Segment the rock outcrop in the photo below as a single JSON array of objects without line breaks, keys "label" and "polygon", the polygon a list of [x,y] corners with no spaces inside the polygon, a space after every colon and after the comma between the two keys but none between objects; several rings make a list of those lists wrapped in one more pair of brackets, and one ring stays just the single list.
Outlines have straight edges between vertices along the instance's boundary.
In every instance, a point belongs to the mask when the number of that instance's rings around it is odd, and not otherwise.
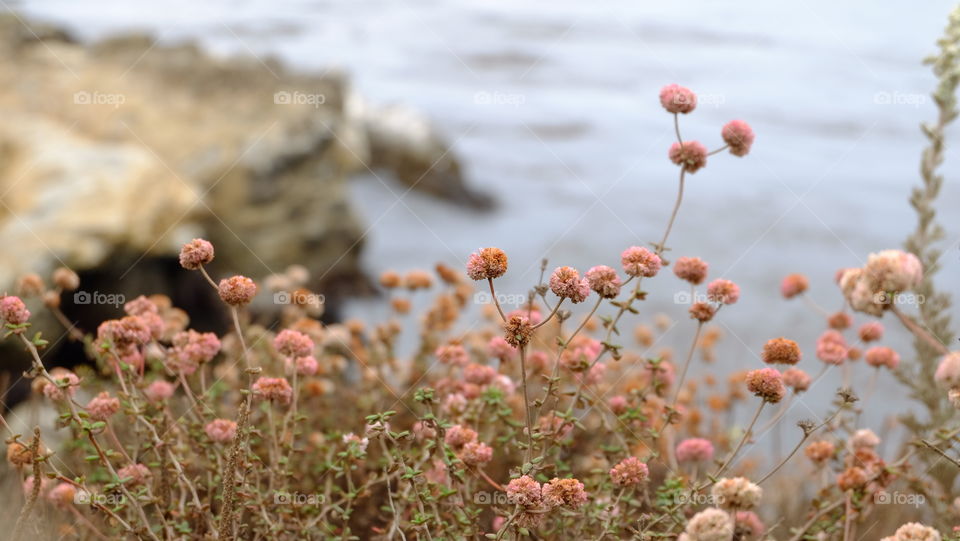
[{"label": "rock outcrop", "polygon": [[489,202],[466,188],[458,161],[424,119],[401,109],[374,109],[352,96],[342,75],[315,76],[293,73],[274,61],[254,58],[216,59],[192,44],[166,45],[137,34],[86,45],[74,42],[65,31],[49,26],[32,26],[12,13],[0,19],[0,157],[0,290],[7,289],[16,277],[27,271],[45,273],[61,263],[81,271],[121,262],[133,272],[143,259],[175,255],[180,245],[194,236],[204,235],[218,246],[217,264],[223,269],[257,277],[280,271],[292,262],[306,265],[320,284],[345,283],[360,275],[358,260],[364,230],[346,197],[347,176],[368,167],[389,169],[402,183],[459,203],[482,207]]}]

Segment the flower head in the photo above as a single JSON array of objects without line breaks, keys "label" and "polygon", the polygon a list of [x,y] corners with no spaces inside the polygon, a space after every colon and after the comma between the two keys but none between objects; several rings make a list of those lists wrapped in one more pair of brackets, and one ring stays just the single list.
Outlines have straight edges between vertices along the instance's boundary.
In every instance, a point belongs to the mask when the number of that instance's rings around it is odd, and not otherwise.
[{"label": "flower head", "polygon": [[648,466],[636,457],[632,456],[623,460],[611,469],[609,473],[612,481],[619,486],[628,486],[640,484],[649,478],[649,471]]},{"label": "flower head", "polygon": [[722,138],[730,149],[730,153],[736,156],[741,157],[748,154],[755,138],[754,132],[748,124],[741,120],[733,120],[724,125],[721,131]]},{"label": "flower head", "polygon": [[[17,326],[25,324],[28,320],[31,314],[21,299],[15,296],[5,296],[0,298],[0,320],[9,325]],[[17,329],[15,333],[22,333],[24,329]]]},{"label": "flower head", "polygon": [[52,280],[55,285],[65,291],[72,291],[77,289],[80,284],[80,279],[76,272],[66,267],[59,267],[52,272]]},{"label": "flower head", "polygon": [[491,248],[484,248],[470,255],[466,267],[467,274],[471,279],[476,280],[494,279],[504,275],[507,270],[508,264],[508,260],[506,254],[499,248],[489,247]]},{"label": "flower head", "polygon": [[712,460],[714,455],[714,446],[710,441],[702,438],[690,438],[682,441],[676,448],[676,458],[680,463],[691,462],[708,462]]},{"label": "flower head", "polygon": [[608,266],[602,265],[590,268],[585,275],[590,288],[597,293],[600,297],[608,299],[614,298],[619,294],[621,286],[621,281],[614,269]]},{"label": "flower head", "polygon": [[808,279],[803,274],[790,274],[783,279],[781,283],[781,293],[784,298],[789,299],[806,292],[809,287]]},{"label": "flower head", "polygon": [[892,349],[888,347],[878,346],[874,346],[867,350],[865,354],[865,360],[867,364],[876,367],[880,367],[884,366],[894,371],[898,367],[900,360],[899,355]]},{"label": "flower head", "polygon": [[120,405],[119,399],[110,396],[108,392],[105,391],[100,393],[89,402],[86,407],[87,412],[91,419],[98,421],[105,421],[120,410]]},{"label": "flower head", "polygon": [[697,97],[690,89],[674,84],[669,84],[662,88],[659,95],[660,103],[668,112],[676,114],[686,114],[692,112],[695,108],[697,104]]},{"label": "flower head", "polygon": [[126,483],[134,486],[141,485],[152,476],[152,474],[148,467],[143,464],[137,463],[120,468],[117,472],[119,479],[127,479]]},{"label": "flower head", "polygon": [[208,437],[213,441],[219,443],[227,443],[232,442],[236,435],[237,431],[237,426],[236,422],[226,419],[216,419],[205,425],[204,429]]},{"label": "flower head", "polygon": [[203,265],[209,264],[214,258],[214,248],[211,243],[203,239],[194,239],[182,247],[179,258],[182,267],[189,270],[194,270],[198,269]]},{"label": "flower head", "polygon": [[879,321],[875,322],[871,322],[865,323],[859,328],[858,333],[861,341],[866,342],[870,342],[879,340],[883,337],[884,331],[883,325]]},{"label": "flower head", "polygon": [[435,354],[441,363],[454,365],[457,366],[464,366],[469,362],[470,358],[468,353],[464,347],[458,344],[449,344],[440,346],[435,350]]},{"label": "flower head", "polygon": [[748,510],[753,508],[759,503],[762,496],[762,489],[757,485],[745,478],[741,477],[734,478],[725,478],[721,479],[714,484],[711,490],[711,494],[718,506],[725,509],[738,510]]},{"label": "flower head", "polygon": [[748,390],[755,395],[770,403],[777,403],[785,396],[786,392],[781,373],[775,369],[771,368],[762,368],[764,369],[754,370],[747,373],[746,380]]},{"label": "flower head", "polygon": [[960,387],[960,351],[955,351],[944,356],[941,360],[935,373],[935,381],[944,388],[953,388]]},{"label": "flower head", "polygon": [[145,395],[151,402],[161,402],[166,400],[173,396],[175,388],[173,384],[163,380],[157,380],[150,383],[144,390]]},{"label": "flower head", "polygon": [[806,448],[804,452],[807,457],[816,464],[821,464],[832,458],[836,450],[835,446],[832,442],[823,440],[810,443]]},{"label": "flower head", "polygon": [[769,364],[781,364],[796,365],[801,359],[802,353],[798,345],[795,341],[781,337],[766,341],[762,351],[762,360]]},{"label": "flower head", "polygon": [[697,302],[692,304],[689,310],[690,317],[704,323],[712,320],[716,312],[716,308],[711,304],[703,302]]},{"label": "flower head", "polygon": [[729,541],[733,538],[734,532],[734,524],[727,513],[717,508],[708,508],[694,515],[688,522],[684,531],[689,541]]},{"label": "flower head", "polygon": [[782,375],[784,384],[788,387],[792,388],[795,393],[799,393],[805,391],[810,387],[812,380],[810,376],[804,371],[800,369],[791,367],[784,371]]},{"label": "flower head", "polygon": [[238,275],[221,280],[218,287],[219,296],[226,304],[237,307],[245,305],[249,303],[257,293],[257,287],[253,280],[244,276]]},{"label": "flower head", "polygon": [[459,425],[454,425],[446,431],[444,440],[447,445],[456,450],[463,448],[468,443],[477,441],[478,435],[476,431],[470,428]]},{"label": "flower head", "polygon": [[588,499],[583,483],[573,478],[565,479],[555,478],[542,486],[542,495],[544,503],[551,507],[561,507],[578,508],[585,503]]},{"label": "flower head", "polygon": [[673,163],[680,166],[687,172],[692,174],[706,166],[708,153],[706,147],[698,141],[684,141],[682,144],[678,142],[674,142],[671,146],[668,152],[668,156]]},{"label": "flower head", "polygon": [[622,252],[621,257],[621,263],[625,273],[630,276],[639,277],[653,277],[658,273],[662,266],[662,261],[660,257],[648,249],[644,247],[631,246]]},{"label": "flower head", "polygon": [[252,386],[254,396],[260,399],[283,404],[289,404],[293,396],[293,391],[287,380],[283,378],[260,377]]},{"label": "flower head", "polygon": [[78,376],[71,371],[61,368],[54,368],[50,374],[54,382],[46,382],[42,388],[43,394],[52,400],[57,402],[65,400],[69,397],[72,398],[75,394],[80,381]]},{"label": "flower head", "polygon": [[699,285],[704,281],[708,273],[709,264],[697,257],[679,257],[674,264],[674,273],[677,277],[694,285]]},{"label": "flower head", "polygon": [[891,537],[887,537],[880,541],[941,541],[941,534],[935,529],[916,522],[912,522],[903,525],[896,530],[895,534]]},{"label": "flower head", "polygon": [[504,338],[508,344],[516,348],[521,348],[529,342],[533,334],[534,330],[527,317],[520,315],[511,315],[504,324],[504,329],[505,333]]},{"label": "flower head", "polygon": [[289,357],[306,357],[312,355],[314,348],[314,342],[310,337],[301,332],[289,329],[284,329],[274,338],[274,346],[280,353]]},{"label": "flower head", "polygon": [[493,449],[485,443],[472,441],[465,444],[458,456],[463,462],[469,466],[475,466],[487,463],[492,460],[493,453]]},{"label": "flower head", "polygon": [[549,283],[551,291],[559,297],[569,299],[574,303],[578,303],[584,301],[590,293],[590,287],[587,279],[581,278],[578,271],[571,267],[564,266],[555,269],[550,278]]},{"label": "flower head", "polygon": [[845,340],[841,334],[835,330],[827,330],[818,338],[816,346],[816,353],[818,358],[825,363],[837,365],[841,364],[848,358],[848,347]]},{"label": "flower head", "polygon": [[508,502],[525,507],[538,507],[543,501],[541,485],[530,476],[524,475],[509,482],[506,487]]},{"label": "flower head", "polygon": [[724,279],[716,279],[707,286],[707,290],[708,298],[717,303],[730,305],[735,303],[739,300],[740,292],[740,288],[732,281]]}]

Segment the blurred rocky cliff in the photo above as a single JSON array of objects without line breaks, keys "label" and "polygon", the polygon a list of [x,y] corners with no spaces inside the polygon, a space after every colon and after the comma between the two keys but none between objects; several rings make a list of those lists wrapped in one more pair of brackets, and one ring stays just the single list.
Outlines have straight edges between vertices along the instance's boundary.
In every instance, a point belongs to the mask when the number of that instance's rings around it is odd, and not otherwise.
[{"label": "blurred rocky cliff", "polygon": [[0,126],[0,242],[4,246],[0,277],[0,287],[7,287],[19,273],[45,271],[62,263],[77,270],[99,267],[124,254],[138,257],[175,254],[180,244],[196,235],[206,235],[217,245],[220,265],[258,277],[296,262],[304,264],[319,276],[355,276],[364,227],[352,211],[343,189],[348,175],[368,168],[387,167],[401,183],[462,203],[481,207],[489,202],[466,188],[456,159],[424,120],[400,108],[372,110],[350,91],[341,75],[312,76],[290,73],[274,61],[249,58],[223,60],[209,57],[192,44],[162,45],[145,36],[120,37],[89,45],[74,43],[63,29],[31,24],[13,13],[0,18],[0,112],[5,120]]},{"label": "blurred rocky cliff", "polygon": [[[0,292],[13,292],[16,279],[29,271],[45,276],[61,264],[82,273],[86,289],[118,294],[165,293],[177,300],[190,299],[193,290],[183,285],[194,277],[175,268],[179,246],[197,236],[208,238],[217,246],[216,273],[241,273],[259,279],[298,262],[311,271],[312,288],[335,298],[364,288],[359,259],[365,229],[347,198],[346,184],[351,173],[385,169],[385,178],[463,205],[486,208],[491,201],[467,188],[456,157],[423,117],[401,107],[374,108],[352,93],[344,76],[336,74],[313,75],[293,73],[269,58],[213,58],[193,44],[159,44],[148,36],[132,35],[89,44],[76,42],[63,29],[27,21],[15,14],[0,15],[0,197]],[[103,317],[116,316],[117,306],[105,307]]]}]

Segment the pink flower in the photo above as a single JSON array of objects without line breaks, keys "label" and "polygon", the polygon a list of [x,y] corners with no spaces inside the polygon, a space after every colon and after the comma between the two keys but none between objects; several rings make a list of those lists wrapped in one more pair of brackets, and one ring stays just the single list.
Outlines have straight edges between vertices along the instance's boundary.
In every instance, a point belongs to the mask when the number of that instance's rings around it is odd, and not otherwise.
[{"label": "pink flower", "polygon": [[80,381],[78,376],[69,370],[61,368],[54,368],[50,374],[54,382],[48,382],[41,388],[44,395],[54,401],[62,401],[74,396]]},{"label": "pink flower", "polygon": [[760,539],[763,535],[765,531],[765,526],[759,517],[753,511],[736,511],[736,525],[738,530],[742,530],[745,539]]},{"label": "pink flower", "polygon": [[803,274],[790,274],[784,278],[781,284],[781,292],[784,298],[789,299],[806,292],[809,287],[808,279]]},{"label": "pink flower", "polygon": [[662,262],[661,258],[651,251],[644,247],[631,246],[622,252],[621,257],[621,263],[625,273],[630,276],[639,277],[653,277],[658,273],[662,266]]},{"label": "pink flower", "polygon": [[802,353],[797,343],[792,340],[781,337],[768,340],[765,344],[762,351],[762,359],[765,363],[772,364],[784,364],[795,365],[802,359]]},{"label": "pink flower", "polygon": [[528,319],[530,324],[535,325],[541,323],[543,318],[541,313],[535,309],[531,310],[526,308],[520,308],[509,312],[506,314],[507,320],[514,316],[520,316]]},{"label": "pink flower", "polygon": [[619,294],[621,286],[621,281],[614,269],[608,266],[601,265],[590,268],[585,275],[591,289],[603,298],[614,298]]},{"label": "pink flower", "polygon": [[108,320],[100,324],[97,332],[98,336],[97,341],[104,345],[109,342],[118,350],[126,349],[132,346],[138,346],[148,343],[153,337],[152,330],[144,319],[139,316],[127,316],[120,319]]},{"label": "pink flower", "polygon": [[66,267],[59,267],[52,272],[52,280],[57,287],[65,291],[72,291],[77,289],[80,284],[80,279],[76,272]]},{"label": "pink flower", "polygon": [[661,104],[668,112],[676,114],[686,114],[692,112],[695,108],[697,104],[697,100],[696,96],[690,89],[674,84],[670,84],[663,87],[660,92],[659,97]]},{"label": "pink flower", "polygon": [[237,275],[235,276],[221,280],[218,287],[218,292],[220,297],[226,304],[237,307],[245,305],[249,303],[257,293],[257,287],[253,280],[244,276]]},{"label": "pink flower", "polygon": [[201,265],[209,264],[214,258],[214,248],[211,243],[203,239],[194,239],[189,243],[183,245],[179,257],[181,266],[186,269],[191,270],[199,269]]},{"label": "pink flower", "polygon": [[475,441],[465,443],[458,456],[463,462],[469,466],[476,466],[490,462],[493,455],[493,449],[484,443]]},{"label": "pink flower", "polygon": [[749,125],[745,122],[740,120],[733,120],[724,125],[721,132],[722,139],[729,146],[731,154],[740,157],[744,156],[748,154],[755,138],[753,131]]},{"label": "pink flower", "polygon": [[527,344],[531,338],[534,331],[533,327],[526,316],[520,315],[509,316],[504,324],[504,338],[508,344],[516,348],[521,348]]},{"label": "pink flower", "polygon": [[713,301],[721,304],[725,304],[729,305],[737,302],[740,295],[740,288],[732,281],[724,279],[716,279],[709,284],[707,288],[708,298]]},{"label": "pink flower", "polygon": [[477,441],[478,436],[477,432],[467,427],[464,427],[460,425],[455,425],[447,429],[444,440],[447,445],[456,450],[463,448],[468,443]]},{"label": "pink flower", "polygon": [[707,275],[709,266],[705,261],[697,257],[679,257],[674,264],[674,273],[677,277],[694,285],[698,285],[703,282]]},{"label": "pink flower", "polygon": [[632,456],[623,460],[615,466],[609,471],[610,477],[614,484],[621,486],[628,486],[640,484],[649,478],[649,470],[646,464],[636,457]]},{"label": "pink flower", "polygon": [[490,366],[471,363],[464,368],[463,372],[465,381],[479,385],[487,385],[493,382],[493,381],[498,375],[496,370]]},{"label": "pink flower", "polygon": [[866,363],[872,366],[877,367],[885,366],[892,370],[896,369],[899,365],[900,359],[899,355],[892,349],[888,347],[876,346],[867,350],[865,354],[865,359]]},{"label": "pink flower", "polygon": [[48,493],[46,497],[48,501],[59,507],[67,507],[74,504],[74,500],[77,494],[77,490],[75,486],[66,482],[61,482]]},{"label": "pink flower", "polygon": [[578,335],[571,341],[561,355],[560,362],[562,366],[574,372],[581,372],[590,368],[594,361],[599,355],[603,345],[598,341],[586,335]]},{"label": "pink flower", "polygon": [[576,509],[587,502],[588,498],[583,483],[575,479],[561,479],[555,478],[542,486],[542,495],[544,503],[551,507],[558,507],[562,506]]},{"label": "pink flower", "polygon": [[784,371],[782,375],[784,384],[788,387],[792,388],[795,393],[799,393],[807,390],[810,386],[812,382],[811,377],[805,372],[803,370],[791,367]]},{"label": "pink flower", "polygon": [[226,419],[215,419],[206,425],[204,429],[208,437],[213,441],[219,443],[227,443],[233,441],[237,432],[237,424],[233,421]]},{"label": "pink flower", "polygon": [[501,249],[492,247],[490,248],[484,248],[470,255],[466,267],[467,275],[474,280],[479,280],[494,279],[504,275],[508,267],[508,260],[506,255]]},{"label": "pink flower", "polygon": [[124,304],[124,310],[128,315],[135,316],[140,316],[144,314],[159,314],[159,309],[157,305],[146,297],[141,295],[136,298]]},{"label": "pink flower", "polygon": [[935,381],[944,388],[957,388],[960,384],[960,352],[951,352],[942,358],[935,373]]},{"label": "pink flower", "polygon": [[488,342],[488,350],[491,356],[498,358],[502,361],[507,361],[516,357],[517,350],[509,344],[506,341],[502,336],[495,336]]},{"label": "pink flower", "polygon": [[152,474],[148,467],[142,464],[138,463],[136,464],[132,464],[119,469],[117,472],[119,479],[128,479],[127,484],[135,486],[144,484],[152,475]]},{"label": "pink flower", "polygon": [[690,438],[682,441],[676,448],[676,457],[678,461],[682,463],[689,462],[708,462],[712,460],[714,455],[714,447],[710,441],[702,438]]},{"label": "pink flower", "polygon": [[105,391],[100,393],[89,402],[86,407],[87,412],[91,419],[98,421],[105,421],[120,410],[120,403],[118,399],[110,396],[108,392]]},{"label": "pink flower", "polygon": [[587,280],[580,277],[579,273],[575,268],[565,266],[556,268],[550,277],[549,284],[552,292],[559,297],[569,299],[574,303],[578,303],[584,301],[589,294],[590,290],[589,284]]},{"label": "pink flower", "polygon": [[167,381],[157,380],[149,384],[144,390],[145,395],[151,402],[161,402],[170,398],[174,394],[175,386]]},{"label": "pink flower", "polygon": [[627,411],[629,404],[627,398],[621,395],[617,395],[612,397],[608,400],[608,406],[612,412],[616,415],[621,415]]},{"label": "pink flower", "polygon": [[440,346],[436,349],[435,354],[442,363],[458,366],[464,366],[469,362],[470,358],[468,353],[465,348],[458,344],[449,344]]},{"label": "pink flower", "polygon": [[845,340],[841,334],[835,330],[827,330],[817,339],[816,349],[817,357],[825,363],[837,365],[841,364],[847,359],[848,353],[848,347]]},{"label": "pink flower", "polygon": [[221,344],[215,333],[200,333],[193,330],[176,333],[172,340],[173,346],[168,352],[165,362],[166,366],[175,373],[182,373],[186,375],[192,375],[201,364],[211,361],[219,352]]},{"label": "pink flower", "polygon": [[506,491],[508,500],[511,504],[518,505],[525,507],[538,507],[542,502],[542,492],[541,485],[530,476],[526,475],[512,480],[507,484]]},{"label": "pink flower", "polygon": [[302,357],[298,357],[294,359],[296,373],[303,376],[313,376],[318,372],[319,368],[318,360],[312,356],[306,356]]},{"label": "pink flower", "polygon": [[[9,325],[21,325],[27,322],[31,314],[19,297],[13,296],[0,297],[0,320],[4,321]],[[22,330],[17,331],[22,333]]]},{"label": "pink flower", "polygon": [[689,310],[690,317],[701,322],[707,322],[713,319],[717,309],[712,305],[704,302],[697,302],[692,304]]},{"label": "pink flower", "polygon": [[698,141],[686,141],[682,143],[674,142],[671,146],[668,152],[668,156],[671,161],[677,165],[681,166],[687,172],[692,174],[706,166],[708,153],[706,147]]},{"label": "pink flower", "polygon": [[853,318],[848,314],[841,311],[830,316],[827,321],[830,328],[840,331],[845,330],[853,325]]},{"label": "pink flower", "polygon": [[775,369],[767,367],[762,369],[750,371],[746,376],[747,389],[756,396],[761,398],[765,401],[771,403],[777,403],[785,396],[786,392],[781,373]]},{"label": "pink flower", "polygon": [[290,403],[293,397],[293,391],[286,379],[282,378],[278,378],[260,377],[252,386],[254,396],[260,399],[265,400],[274,401],[284,405]]},{"label": "pink flower", "polygon": [[858,333],[862,342],[870,342],[879,340],[883,337],[884,331],[883,325],[879,322],[869,322],[862,325],[859,329]]},{"label": "pink flower", "polygon": [[312,339],[305,334],[294,330],[286,329],[279,332],[274,341],[274,346],[280,353],[289,357],[306,357],[312,354],[314,349],[314,343]]}]

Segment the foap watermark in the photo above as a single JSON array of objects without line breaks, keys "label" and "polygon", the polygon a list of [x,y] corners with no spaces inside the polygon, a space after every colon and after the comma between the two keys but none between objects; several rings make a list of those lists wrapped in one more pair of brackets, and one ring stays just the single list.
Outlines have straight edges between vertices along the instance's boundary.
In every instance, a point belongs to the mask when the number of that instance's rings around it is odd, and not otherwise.
[{"label": "foap watermark", "polygon": [[311,306],[325,304],[325,296],[321,294],[310,293],[302,291],[286,292],[288,291],[280,291],[273,294],[274,304],[281,305],[287,305],[291,304],[303,306]]},{"label": "foap watermark", "polygon": [[921,294],[909,293],[903,292],[897,293],[879,292],[875,294],[873,299],[875,304],[886,305],[895,304],[901,306],[919,306],[925,303],[925,296]]},{"label": "foap watermark", "polygon": [[504,492],[477,491],[473,495],[473,503],[479,505],[507,505],[511,504],[509,496]]},{"label": "foap watermark", "polygon": [[890,92],[884,91],[875,93],[873,99],[874,104],[881,105],[905,105],[917,108],[926,102],[927,98],[926,95],[918,93],[904,93],[897,91]]},{"label": "foap watermark", "polygon": [[518,107],[524,104],[526,99],[524,94],[516,93],[510,93],[498,91],[479,91],[474,96],[474,104],[479,105],[504,105]]},{"label": "foap watermark", "polygon": [[278,492],[274,492],[274,504],[288,506],[315,506],[322,505],[325,501],[325,497],[323,494],[311,493],[308,494],[296,492]]},{"label": "foap watermark", "polygon": [[694,293],[690,291],[678,291],[674,296],[674,304],[681,305],[690,305],[696,303],[704,303],[716,300],[706,293]]},{"label": "foap watermark", "polygon": [[724,94],[699,93],[697,96],[697,105],[703,107],[711,106],[715,108],[719,108],[725,103],[726,99]]},{"label": "foap watermark", "polygon": [[874,494],[873,500],[876,505],[909,505],[918,508],[926,504],[926,499],[924,495],[911,493],[902,493],[897,491],[891,492],[880,490]]},{"label": "foap watermark", "polygon": [[126,303],[124,294],[114,293],[102,293],[98,291],[91,291],[77,290],[73,296],[73,302],[77,305],[110,305],[115,307],[119,307]]},{"label": "foap watermark", "polygon": [[114,507],[124,503],[126,497],[121,493],[91,493],[85,490],[77,490],[74,495],[74,504],[79,505],[96,505],[106,507]]},{"label": "foap watermark", "polygon": [[118,108],[125,103],[126,99],[124,94],[116,93],[105,93],[97,91],[92,92],[86,91],[79,91],[74,93],[73,98],[74,105],[110,105]]},{"label": "foap watermark", "polygon": [[317,108],[326,103],[326,98],[325,94],[319,93],[312,93],[297,91],[279,91],[274,94],[274,103],[277,105],[308,105]]},{"label": "foap watermark", "polygon": [[[502,294],[498,293],[496,296],[496,302],[502,306],[520,306],[526,303],[527,299],[526,295],[520,294]],[[479,305],[492,304],[494,301],[494,297],[491,293],[482,291],[474,294],[473,299],[474,303]]]},{"label": "foap watermark", "polygon": [[717,504],[712,494],[695,492],[696,493],[681,493],[674,496],[674,503],[677,505],[700,505],[713,506]]}]

